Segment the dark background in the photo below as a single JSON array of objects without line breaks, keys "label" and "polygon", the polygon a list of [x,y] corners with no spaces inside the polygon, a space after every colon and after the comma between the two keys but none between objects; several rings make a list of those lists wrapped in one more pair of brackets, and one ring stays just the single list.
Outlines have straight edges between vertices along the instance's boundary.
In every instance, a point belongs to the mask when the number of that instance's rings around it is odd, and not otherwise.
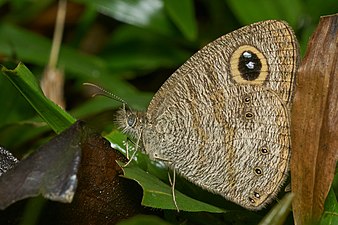
[{"label": "dark background", "polygon": [[[128,102],[130,106],[136,109],[145,110],[152,96],[169,76],[194,53],[202,47],[216,38],[240,27],[255,22],[268,19],[285,20],[292,26],[300,43],[302,56],[305,52],[308,39],[318,23],[320,16],[336,13],[338,8],[337,0],[276,0],[272,1],[218,0],[211,1],[205,0],[97,0],[74,0],[68,2],[64,34],[58,65],[65,75],[64,95],[66,110],[76,118],[86,120],[100,130],[108,132],[113,128],[113,111],[122,105],[112,100],[101,98],[91,98],[87,89],[81,83],[88,82],[94,83],[110,91]],[[48,63],[58,3],[52,0],[39,1],[21,0],[0,0],[0,63],[13,69],[20,60],[40,79]],[[48,140],[52,133],[26,101],[4,76],[0,76],[0,144],[21,158]]]}]

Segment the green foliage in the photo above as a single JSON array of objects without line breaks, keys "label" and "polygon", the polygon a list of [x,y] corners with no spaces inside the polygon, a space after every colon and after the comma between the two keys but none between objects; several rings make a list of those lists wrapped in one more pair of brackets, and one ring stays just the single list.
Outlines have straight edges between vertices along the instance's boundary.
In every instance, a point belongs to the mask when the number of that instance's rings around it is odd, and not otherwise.
[{"label": "green foliage", "polygon": [[[306,44],[321,15],[336,13],[338,8],[335,0],[320,1],[316,0],[282,0],[270,1],[220,0],[212,1],[200,0],[196,1],[188,0],[181,1],[175,0],[76,0],[68,2],[83,10],[75,23],[66,25],[65,36],[61,49],[58,65],[65,73],[65,97],[69,114],[61,110],[43,96],[36,82],[40,78],[48,62],[52,40],[51,32],[44,36],[46,29],[33,29],[39,17],[56,2],[51,0],[45,1],[0,0],[0,8],[7,11],[1,15],[0,28],[0,64],[4,65],[2,72],[5,76],[0,76],[0,144],[18,155],[24,155],[45,140],[46,134],[51,129],[58,133],[74,121],[73,117],[87,120],[101,129],[108,132],[107,138],[118,143],[125,137],[112,128],[112,117],[101,116],[112,113],[121,104],[104,98],[90,98],[82,84],[87,81],[97,84],[126,100],[132,108],[145,110],[153,94],[168,76],[195,52],[209,42],[243,25],[266,19],[279,19],[287,21],[294,29],[300,42],[302,53],[306,48]],[[336,195],[332,190],[327,200],[322,224],[333,224],[336,219],[337,207]],[[139,168],[140,167],[155,175],[149,179],[165,178],[167,171],[152,164],[141,154],[137,156]],[[197,224],[206,224],[211,220],[218,224],[233,219],[233,214],[227,213],[221,218],[210,213],[207,220],[199,219],[199,213],[192,216],[186,215],[186,219]],[[254,224],[246,221],[260,221],[263,213],[252,213],[244,210],[249,219],[238,219],[236,224]],[[126,168],[126,176],[133,179],[136,173],[146,173],[138,168]],[[170,186],[156,179],[163,193],[170,191]],[[205,211],[216,212],[219,208],[205,204]],[[95,28],[100,27],[101,35],[96,35]],[[95,45],[100,45],[93,51],[87,50]],[[161,202],[171,204],[168,193],[167,200]],[[29,69],[21,64],[15,69],[18,62],[23,62]],[[134,221],[124,224],[143,224]],[[76,15],[76,12],[68,11],[68,15]],[[148,179],[143,186],[149,187]],[[123,145],[119,144],[120,150],[124,151]],[[157,219],[149,218],[157,224]],[[161,208],[174,208],[166,205]],[[144,201],[153,201],[147,197]],[[187,205],[192,204],[189,199]]]},{"label": "green foliage", "polygon": [[[143,196],[142,205],[151,207],[156,208],[176,210],[173,200],[171,187],[167,185],[160,180],[154,176],[149,176],[145,171],[141,169],[137,166],[129,166],[123,169],[124,173],[124,177],[135,180],[140,183],[143,189]],[[176,190],[175,193],[175,198],[178,206],[180,210],[194,212],[204,211],[208,212],[219,213],[223,212],[224,210],[208,204],[202,202],[189,197]],[[123,164],[120,165],[123,166]]]},{"label": "green foliage", "polygon": [[337,195],[336,191],[338,191],[333,189],[337,189],[338,175],[336,174],[332,187],[330,190],[330,191],[326,200],[323,214],[319,224],[322,225],[331,225],[338,224],[338,218],[337,214],[338,210]]},{"label": "green foliage", "polygon": [[4,67],[3,67],[1,71],[12,83],[20,92],[26,99],[35,110],[48,124],[56,133],[60,133],[67,128],[76,121],[72,117],[44,95],[36,79],[32,73],[31,73],[21,62],[15,70],[10,70]]}]

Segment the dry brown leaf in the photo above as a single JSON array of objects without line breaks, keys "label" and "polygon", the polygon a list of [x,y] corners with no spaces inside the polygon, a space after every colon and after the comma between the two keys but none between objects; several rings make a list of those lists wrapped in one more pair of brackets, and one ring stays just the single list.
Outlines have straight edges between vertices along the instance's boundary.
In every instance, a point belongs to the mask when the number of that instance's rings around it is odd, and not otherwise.
[{"label": "dry brown leaf", "polygon": [[292,112],[292,125],[291,129],[292,141],[291,175],[292,183],[292,190],[295,194],[295,198],[293,202],[293,212],[296,225],[300,225],[309,224],[319,219],[323,211],[324,203],[333,179],[338,155],[338,65],[337,61],[338,57],[337,46],[338,14],[330,16],[322,17],[318,26],[309,43],[306,55],[298,71],[297,85]]}]

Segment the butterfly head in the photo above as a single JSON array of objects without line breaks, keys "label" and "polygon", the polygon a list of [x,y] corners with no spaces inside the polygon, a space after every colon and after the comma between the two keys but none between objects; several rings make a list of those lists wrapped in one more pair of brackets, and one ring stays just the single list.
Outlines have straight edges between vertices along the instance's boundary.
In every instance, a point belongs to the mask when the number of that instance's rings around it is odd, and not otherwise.
[{"label": "butterfly head", "polygon": [[117,113],[116,118],[116,122],[118,126],[119,129],[124,133],[128,135],[133,139],[139,139],[142,134],[143,125],[145,124],[145,113],[143,112],[136,112],[132,110],[128,107],[127,109],[125,103],[122,108]]}]

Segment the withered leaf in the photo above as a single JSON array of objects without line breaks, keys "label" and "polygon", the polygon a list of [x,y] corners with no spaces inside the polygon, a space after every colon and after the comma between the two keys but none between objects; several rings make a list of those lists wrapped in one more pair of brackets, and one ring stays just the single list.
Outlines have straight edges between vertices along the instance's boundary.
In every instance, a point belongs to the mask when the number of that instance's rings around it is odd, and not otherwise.
[{"label": "withered leaf", "polygon": [[63,132],[41,147],[35,152],[23,160],[16,164],[13,168],[9,170],[0,177],[0,209],[3,209],[15,202],[28,197],[36,196],[42,194],[45,198],[62,202],[71,202],[77,185],[77,171],[80,165],[81,151],[81,139],[86,134],[83,130],[81,122],[77,122],[68,129]]},{"label": "withered leaf", "polygon": [[309,43],[307,52],[298,72],[296,93],[292,110],[292,124],[291,128],[292,142],[291,170],[292,190],[295,194],[293,205],[294,220],[297,225],[309,224],[319,219],[323,211],[325,199],[328,193],[334,176],[338,155],[338,59],[337,39],[338,29],[338,14],[332,16],[322,17],[318,26]]}]

